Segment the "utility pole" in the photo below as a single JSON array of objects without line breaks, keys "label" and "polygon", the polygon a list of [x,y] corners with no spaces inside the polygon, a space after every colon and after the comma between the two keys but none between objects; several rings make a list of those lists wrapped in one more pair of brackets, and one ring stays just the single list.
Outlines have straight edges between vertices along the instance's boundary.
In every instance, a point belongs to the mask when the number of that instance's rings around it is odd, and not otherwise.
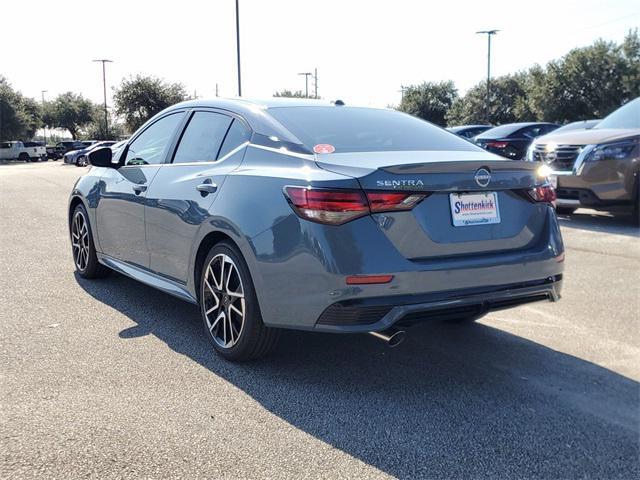
[{"label": "utility pole", "polygon": [[402,85],[401,85],[399,92],[401,93],[401,103],[404,99],[405,92],[407,89],[408,88]]},{"label": "utility pole", "polygon": [[487,123],[490,123],[490,78],[491,56],[491,37],[500,31],[495,29],[491,30],[479,31],[475,34],[486,34],[488,41],[487,69],[487,83],[486,106],[486,111],[485,115]]},{"label": "utility pole", "polygon": [[[46,133],[46,126],[47,125],[43,124],[43,137],[45,146],[45,148],[47,144]],[[42,103],[43,109],[44,111],[45,101],[45,96],[44,94],[49,91],[47,90],[43,90],[41,91],[42,99]]]},{"label": "utility pole", "polygon": [[103,83],[104,105],[104,110],[105,132],[105,139],[109,138],[108,137],[108,117],[107,106],[106,85],[106,81],[105,64],[114,62],[108,59],[97,59],[92,62],[102,62],[103,79]]},{"label": "utility pole", "polygon": [[240,41],[239,18],[239,0],[236,0],[236,29],[237,51],[237,60],[238,94],[239,98],[242,96],[241,85],[241,73],[240,50]]},{"label": "utility pole", "polygon": [[310,72],[305,72],[301,73],[298,73],[298,75],[304,75],[305,77],[305,97],[308,98],[309,98],[308,91],[308,77],[314,75]]},{"label": "utility pole", "polygon": [[215,92],[215,96],[218,97],[219,97],[219,92],[218,83],[216,83]]},{"label": "utility pole", "polygon": [[314,98],[317,99],[318,99],[318,81],[317,68],[315,68],[314,71]]}]

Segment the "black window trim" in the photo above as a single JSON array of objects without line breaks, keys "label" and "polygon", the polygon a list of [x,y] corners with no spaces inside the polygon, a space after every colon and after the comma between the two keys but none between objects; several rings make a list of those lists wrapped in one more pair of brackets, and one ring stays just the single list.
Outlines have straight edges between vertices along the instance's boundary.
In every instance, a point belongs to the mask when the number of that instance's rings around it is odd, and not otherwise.
[{"label": "black window trim", "polygon": [[[170,153],[167,157],[165,164],[187,166],[192,165],[215,164],[220,162],[219,155],[234,120],[239,120],[244,127],[250,132],[250,139],[253,138],[254,132],[248,122],[240,115],[235,112],[228,110],[204,106],[202,107],[193,107],[187,110],[186,119],[180,127],[180,132],[171,147]],[[221,114],[232,119],[224,135],[217,152],[215,160],[209,161],[174,163],[175,156],[180,143],[192,117],[197,112],[204,112]]]},{"label": "black window trim", "polygon": [[[188,118],[189,109],[177,109],[166,112],[166,114],[159,117],[144,127],[144,129],[138,131],[128,140],[126,145],[121,151],[118,160],[121,168],[133,167],[138,168],[155,166],[155,167],[163,165],[167,163],[168,154],[175,148],[177,133],[182,131],[184,127],[186,118]],[[127,165],[123,163],[126,159],[126,157],[130,145],[134,142],[145,132],[152,126],[161,120],[173,114],[182,114],[183,116],[176,129],[169,144],[169,147],[163,159],[158,164],[140,165]]]}]

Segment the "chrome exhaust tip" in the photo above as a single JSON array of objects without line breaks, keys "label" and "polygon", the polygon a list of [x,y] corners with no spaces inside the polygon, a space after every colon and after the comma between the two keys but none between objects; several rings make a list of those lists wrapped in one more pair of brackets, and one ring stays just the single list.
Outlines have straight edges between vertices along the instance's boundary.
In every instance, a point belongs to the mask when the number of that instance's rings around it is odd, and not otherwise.
[{"label": "chrome exhaust tip", "polygon": [[393,327],[381,332],[369,332],[369,334],[381,340],[385,341],[390,348],[395,347],[399,345],[404,341],[406,333],[404,330],[400,330]]}]

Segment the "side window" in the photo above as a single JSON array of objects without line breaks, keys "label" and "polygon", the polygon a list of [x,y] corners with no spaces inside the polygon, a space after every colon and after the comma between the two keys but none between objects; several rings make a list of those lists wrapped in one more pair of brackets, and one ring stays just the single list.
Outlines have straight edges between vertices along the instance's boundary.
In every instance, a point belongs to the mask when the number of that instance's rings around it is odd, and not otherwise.
[{"label": "side window", "polygon": [[532,139],[540,135],[542,127],[540,126],[532,126],[521,130],[519,135],[516,136],[521,136],[527,138]]},{"label": "side window", "polygon": [[185,131],[182,136],[172,163],[212,162],[216,160],[221,145],[233,119],[225,115],[212,112],[195,112],[188,124]]},{"label": "side window", "polygon": [[176,129],[182,118],[183,113],[175,113],[162,118],[150,126],[129,145],[125,160],[125,165],[145,165],[162,163],[169,145]]},{"label": "side window", "polygon": [[251,131],[240,121],[236,119],[229,129],[219,153],[218,158],[222,158],[240,145],[248,141],[251,136]]}]

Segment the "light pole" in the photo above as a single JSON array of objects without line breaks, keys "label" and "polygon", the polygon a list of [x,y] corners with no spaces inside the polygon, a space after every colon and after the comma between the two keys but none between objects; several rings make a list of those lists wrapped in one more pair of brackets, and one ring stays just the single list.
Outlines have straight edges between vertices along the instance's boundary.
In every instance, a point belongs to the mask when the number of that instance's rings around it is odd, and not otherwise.
[{"label": "light pole", "polygon": [[105,133],[105,139],[109,138],[108,137],[108,119],[107,106],[106,85],[106,81],[105,64],[114,62],[108,59],[97,59],[92,62],[102,62],[103,80],[104,106]]},{"label": "light pole", "polygon": [[[43,123],[43,136],[45,147],[45,149],[47,144],[46,135],[46,124]],[[44,113],[45,99],[45,95],[43,95],[49,91],[47,90],[42,90],[41,92],[42,98],[43,113]]]},{"label": "light pole", "polygon": [[475,34],[486,34],[488,41],[487,69],[487,83],[486,106],[486,115],[485,113],[487,123],[490,123],[490,77],[491,55],[491,37],[500,31],[495,29],[491,30],[479,31]]},{"label": "light pole", "polygon": [[236,0],[236,32],[237,54],[237,66],[238,88],[238,96],[240,97],[242,96],[241,83],[241,73],[240,50],[240,42],[239,19],[239,0]]},{"label": "light pole", "polygon": [[308,98],[309,98],[308,93],[308,78],[314,74],[310,72],[304,72],[302,73],[298,73],[298,75],[304,75],[305,77],[305,97]]},{"label": "light pole", "polygon": [[314,98],[317,99],[318,99],[318,79],[317,68],[314,68]]}]

